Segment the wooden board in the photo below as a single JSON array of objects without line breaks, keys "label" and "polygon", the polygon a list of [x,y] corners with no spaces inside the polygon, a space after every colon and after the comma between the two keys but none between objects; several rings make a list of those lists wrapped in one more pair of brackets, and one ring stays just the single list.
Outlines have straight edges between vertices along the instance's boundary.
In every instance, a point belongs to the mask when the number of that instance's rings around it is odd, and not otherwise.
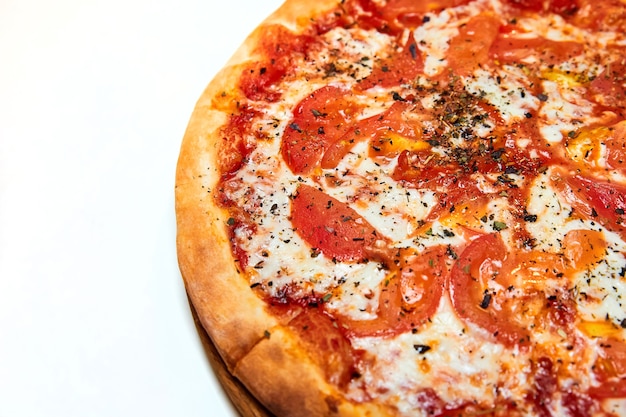
[{"label": "wooden board", "polygon": [[189,302],[196,329],[203,346],[206,355],[216,376],[234,407],[242,417],[275,417],[267,409],[254,398],[241,382],[231,375],[210,338],[202,326],[191,303]]}]

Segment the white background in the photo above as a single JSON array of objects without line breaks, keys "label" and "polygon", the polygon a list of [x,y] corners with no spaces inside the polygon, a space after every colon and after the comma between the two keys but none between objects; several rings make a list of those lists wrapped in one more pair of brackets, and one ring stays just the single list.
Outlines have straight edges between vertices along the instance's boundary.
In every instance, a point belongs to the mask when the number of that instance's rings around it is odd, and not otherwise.
[{"label": "white background", "polygon": [[178,151],[191,111],[205,86],[252,29],[279,5],[279,1],[193,0],[1,0],[0,5],[0,417],[77,416],[235,416],[207,361],[192,319],[176,261],[175,245],[174,178]]}]

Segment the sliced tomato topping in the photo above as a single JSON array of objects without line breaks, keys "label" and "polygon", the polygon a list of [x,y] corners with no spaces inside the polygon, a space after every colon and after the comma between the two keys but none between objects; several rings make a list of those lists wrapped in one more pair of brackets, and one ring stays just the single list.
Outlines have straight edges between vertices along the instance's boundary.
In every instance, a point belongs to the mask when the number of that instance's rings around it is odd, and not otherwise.
[{"label": "sliced tomato topping", "polygon": [[584,48],[582,44],[576,42],[556,41],[543,38],[532,38],[518,37],[503,33],[493,43],[489,52],[492,57],[500,63],[504,64],[513,63],[518,63],[527,58],[538,58],[543,62],[552,65],[558,64],[582,53]]},{"label": "sliced tomato topping", "polygon": [[596,31],[619,30],[625,31],[626,27],[626,9],[623,4],[623,0],[603,0],[601,8],[594,0],[577,0],[580,4],[580,8],[585,13],[579,13],[574,16],[574,24]]},{"label": "sliced tomato topping", "polygon": [[250,153],[254,147],[252,143],[246,139],[246,133],[250,128],[251,120],[257,115],[256,111],[248,107],[242,107],[238,113],[232,115],[227,125],[220,130],[221,135],[219,165],[220,172],[224,175],[237,171],[243,164],[246,158]]},{"label": "sliced tomato topping", "polygon": [[622,398],[626,397],[626,342],[615,339],[608,339],[600,345],[602,349],[599,358],[594,367],[594,372],[599,383],[590,390],[590,395],[596,398]]},{"label": "sliced tomato topping", "polygon": [[398,250],[391,259],[387,260],[390,270],[386,279],[381,283],[380,294],[375,319],[358,321],[343,317],[341,326],[346,328],[349,335],[360,337],[369,336],[391,336],[416,328],[421,325],[434,315],[439,305],[452,259],[450,249],[444,246],[435,246],[418,253],[408,250]]},{"label": "sliced tomato topping", "polygon": [[423,71],[424,64],[422,55],[412,34],[410,34],[407,41],[400,50],[392,54],[391,56],[376,63],[371,74],[361,81],[357,88],[364,90],[377,86],[385,88],[410,83]]},{"label": "sliced tomato topping", "polygon": [[291,210],[292,223],[296,231],[312,248],[312,256],[316,256],[318,251],[330,258],[340,261],[365,261],[373,253],[378,242],[384,239],[364,218],[346,204],[313,187],[306,185],[300,185],[292,201]]},{"label": "sliced tomato topping", "polygon": [[561,173],[560,177],[553,182],[556,188],[565,199],[579,214],[588,219],[597,221],[610,230],[621,234],[623,238],[626,238],[626,228],[624,225],[626,209],[626,186],[601,180],[588,178],[580,175],[570,175],[566,173]]},{"label": "sliced tomato topping", "polygon": [[381,11],[387,20],[395,20],[402,21],[403,23],[410,19],[411,16],[419,16],[420,18],[426,13],[433,12],[447,8],[456,7],[460,5],[467,4],[471,0],[441,0],[425,1],[403,0],[389,0]]},{"label": "sliced tomato topping", "polygon": [[442,156],[428,148],[423,150],[415,151],[405,150],[398,156],[398,163],[393,174],[393,178],[398,181],[405,181],[413,183],[417,188],[431,188],[437,185],[445,185],[457,178],[455,174],[461,171],[459,164],[450,158]]},{"label": "sliced tomato topping", "polygon": [[593,230],[576,229],[568,232],[565,236],[561,243],[563,252],[568,262],[568,268],[575,272],[592,269],[595,265],[603,260],[606,254],[606,250],[608,245],[602,232]]},{"label": "sliced tomato topping", "polygon": [[517,7],[525,10],[537,12],[542,10],[544,1],[542,0],[507,0],[508,3]]},{"label": "sliced tomato topping", "polygon": [[294,109],[294,115],[287,127],[283,136],[281,146],[281,154],[289,167],[295,174],[306,174],[318,167],[326,149],[345,135],[352,127],[352,120],[357,109],[356,105],[345,98],[346,92],[339,87],[331,86],[325,86],[312,93],[300,102]]},{"label": "sliced tomato topping", "polygon": [[602,175],[607,168],[626,172],[626,121],[622,120],[609,126],[584,127],[570,134],[566,142],[566,153],[568,157],[582,169],[600,171]]},{"label": "sliced tomato topping", "polygon": [[[607,138],[607,140],[602,142],[606,147],[606,162],[609,167],[619,170],[623,172],[626,171],[626,121],[622,121],[606,129],[610,132]],[[624,99],[626,105],[626,89],[624,89]],[[624,69],[626,72],[626,67]]]},{"label": "sliced tomato topping", "polygon": [[488,234],[480,237],[469,244],[462,253],[452,269],[450,277],[450,292],[453,305],[460,318],[476,325],[490,332],[500,343],[510,346],[529,342],[529,334],[527,330],[511,320],[514,315],[511,311],[502,311],[508,307],[505,299],[494,299],[495,295],[489,288],[488,283],[493,280],[497,281],[502,279],[501,274],[504,264],[507,259],[507,249],[498,234]]},{"label": "sliced tomato topping", "polygon": [[348,10],[348,14],[355,14],[358,24],[365,29],[370,29],[374,28],[384,33],[389,33],[400,34],[407,27],[416,27],[422,24],[427,13],[434,12],[450,7],[454,7],[469,3],[471,0],[441,0],[425,1],[403,0],[391,0],[385,3],[380,4],[379,2],[370,0],[354,0],[350,1],[346,1],[344,7]]},{"label": "sliced tomato topping", "polygon": [[[608,106],[615,107],[623,109],[626,104],[626,61],[622,58],[612,63],[606,68],[595,78],[590,82],[589,89],[592,97],[601,104]],[[613,48],[613,56],[622,57],[626,56],[626,48]],[[625,14],[624,18],[626,19],[626,11]]]},{"label": "sliced tomato topping", "polygon": [[483,13],[472,18],[467,24],[460,27],[458,35],[451,39],[448,51],[448,65],[451,70],[459,75],[468,75],[480,66],[489,62],[489,50],[497,35],[501,24],[499,19],[495,15],[488,13]]},{"label": "sliced tomato topping", "polygon": [[537,12],[545,11],[567,16],[574,14],[579,8],[578,0],[507,0],[509,4],[513,5],[526,11]]},{"label": "sliced tomato topping", "polygon": [[[356,123],[340,138],[329,145],[321,160],[321,167],[327,169],[335,168],[356,143],[371,139],[373,148],[394,148],[393,144],[394,140],[406,146],[415,146],[420,135],[418,126],[409,122],[404,116],[407,111],[414,110],[415,106],[404,102],[395,102],[390,108],[381,113],[362,120]],[[383,155],[389,156],[390,152]]]},{"label": "sliced tomato topping", "polygon": [[312,347],[308,350],[325,373],[328,381],[341,387],[345,386],[358,374],[356,367],[358,356],[345,336],[340,330],[336,321],[326,314],[318,307],[308,307],[302,309],[301,313],[296,316],[289,322],[289,326],[307,343]]}]

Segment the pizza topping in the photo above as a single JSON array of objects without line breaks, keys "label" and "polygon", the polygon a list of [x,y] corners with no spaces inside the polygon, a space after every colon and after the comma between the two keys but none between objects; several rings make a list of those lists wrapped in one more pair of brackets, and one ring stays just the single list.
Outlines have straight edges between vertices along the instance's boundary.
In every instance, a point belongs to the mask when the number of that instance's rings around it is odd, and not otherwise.
[{"label": "pizza topping", "polygon": [[600,398],[622,398],[626,396],[626,342],[616,339],[607,339],[600,346],[601,350],[593,369],[598,382],[590,391],[590,395]]},{"label": "pizza topping", "polygon": [[446,247],[438,246],[429,249],[421,253],[417,253],[411,250],[398,250],[385,262],[389,272],[381,284],[380,294],[375,319],[369,320],[354,321],[346,318],[342,322],[342,327],[346,328],[347,333],[353,337],[376,336],[390,336],[418,328],[430,319],[439,306],[450,264],[450,256]]},{"label": "pizza topping", "polygon": [[414,348],[419,354],[423,354],[431,350],[431,347],[427,345],[420,344],[416,344],[415,343]]},{"label": "pizza topping", "polygon": [[579,7],[577,0],[551,0],[547,1],[537,0],[508,0],[507,2],[526,11],[537,12],[548,12],[555,13],[567,16],[576,12]]},{"label": "pizza topping", "polygon": [[452,38],[450,42],[447,54],[447,60],[451,70],[458,75],[467,75],[488,62],[490,46],[494,41],[500,26],[500,19],[490,13],[483,13],[472,18],[465,24],[460,27],[458,35]]},{"label": "pizza topping", "polygon": [[[454,307],[461,318],[486,330],[501,342],[508,345],[525,344],[529,342],[530,335],[527,329],[509,320],[512,315],[505,299],[492,302],[492,297],[497,294],[490,286],[491,281],[498,283],[498,279],[507,278],[501,276],[500,272],[507,257],[506,249],[502,241],[497,235],[488,234],[475,240],[462,252],[461,257],[454,267],[451,274],[451,296]],[[505,291],[504,296],[508,298]]]},{"label": "pizza topping", "polygon": [[356,20],[347,22],[348,25],[355,23],[362,27],[388,33],[396,33],[400,32],[407,27],[413,28],[419,26],[429,20],[429,12],[438,12],[451,7],[461,6],[468,3],[468,0],[440,0],[430,1],[426,3],[403,0],[393,0],[383,4],[365,0],[358,0],[356,1],[346,2],[346,7],[349,12],[351,17]]},{"label": "pizza topping", "polygon": [[566,144],[567,155],[582,168],[599,172],[599,176],[608,169],[612,169],[622,174],[625,172],[626,154],[626,121],[621,121],[613,125],[594,127],[585,127],[573,132],[569,137]]},{"label": "pizza topping", "polygon": [[375,63],[372,73],[361,81],[357,86],[364,90],[371,88],[375,86],[386,88],[410,83],[423,71],[423,60],[421,51],[417,48],[417,44],[412,34],[410,34],[405,44],[392,52],[392,55]]},{"label": "pizza topping", "polygon": [[219,168],[222,175],[228,174],[234,172],[242,167],[247,157],[254,147],[253,139],[246,134],[250,129],[252,120],[257,116],[254,110],[246,106],[242,106],[237,113],[233,114],[230,118],[230,123],[221,130],[222,141],[221,146],[220,164]]},{"label": "pizza topping", "polygon": [[[610,62],[600,74],[591,81],[589,88],[590,92],[599,103],[607,106],[616,107],[622,111],[626,102],[626,80],[625,75],[626,63],[623,58],[619,58],[614,61]],[[623,57],[624,52],[623,49],[615,50],[617,57]]]},{"label": "pizza topping", "polygon": [[326,256],[338,261],[351,261],[366,262],[370,255],[376,257],[378,250],[384,251],[386,243],[383,237],[378,235],[375,229],[347,205],[327,195],[313,187],[305,185],[300,185],[292,202],[291,221],[297,233],[312,247],[318,249]]},{"label": "pizza topping", "polygon": [[330,146],[339,141],[349,132],[350,122],[355,117],[356,105],[344,98],[346,92],[337,87],[330,86],[317,90],[300,103],[294,110],[294,116],[284,134],[281,150],[283,158],[295,174],[305,174],[310,172],[318,166],[325,152]]},{"label": "pizza topping", "polygon": [[564,199],[569,203],[584,217],[598,222],[608,229],[621,234],[626,237],[625,230],[623,224],[624,220],[624,216],[620,214],[626,209],[626,205],[625,194],[626,190],[625,186],[589,178],[578,175],[573,175],[564,174],[562,178],[558,178],[554,183],[559,190]]}]

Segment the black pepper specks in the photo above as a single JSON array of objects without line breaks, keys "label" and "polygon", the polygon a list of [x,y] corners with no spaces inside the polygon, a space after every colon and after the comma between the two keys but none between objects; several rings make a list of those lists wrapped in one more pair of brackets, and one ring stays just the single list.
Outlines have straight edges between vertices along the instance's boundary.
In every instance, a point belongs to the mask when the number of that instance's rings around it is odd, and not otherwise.
[{"label": "black pepper specks", "polygon": [[483,299],[480,304],[480,308],[485,309],[487,309],[488,308],[490,304],[492,299],[492,296],[486,289],[484,295]]},{"label": "black pepper specks", "polygon": [[413,346],[415,350],[416,350],[418,354],[424,354],[432,349],[430,346],[422,344],[414,344]]},{"label": "black pepper specks", "polygon": [[302,133],[302,129],[300,127],[297,123],[293,122],[294,123],[289,124],[289,128],[298,132],[298,133]]}]

